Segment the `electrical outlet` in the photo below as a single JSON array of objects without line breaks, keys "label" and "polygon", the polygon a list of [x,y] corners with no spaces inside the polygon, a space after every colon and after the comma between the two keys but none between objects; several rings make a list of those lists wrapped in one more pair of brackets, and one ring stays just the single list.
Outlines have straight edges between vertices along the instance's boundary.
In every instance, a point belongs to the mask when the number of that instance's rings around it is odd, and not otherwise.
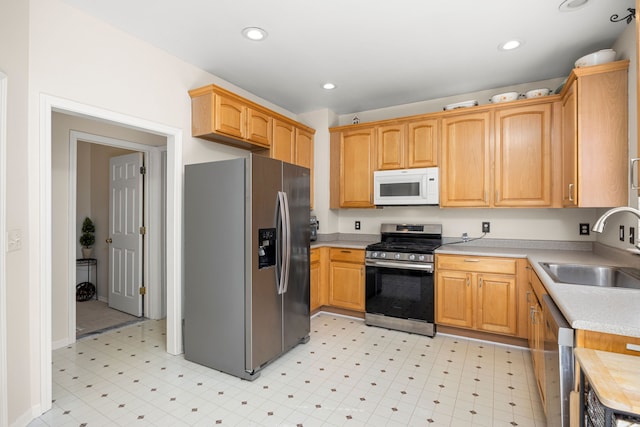
[{"label": "electrical outlet", "polygon": [[361,222],[359,221],[355,221],[355,230],[360,230],[361,228]]},{"label": "electrical outlet", "polygon": [[589,235],[590,233],[590,224],[588,223],[580,223],[579,226],[579,234],[582,235]]},{"label": "electrical outlet", "polygon": [[624,242],[625,238],[624,237],[625,232],[624,231],[624,225],[620,225],[619,228],[619,240],[623,242]]},{"label": "electrical outlet", "polygon": [[482,222],[482,232],[485,233],[490,233],[490,222]]},{"label": "electrical outlet", "polygon": [[631,244],[635,244],[635,228],[633,227],[629,227],[629,243]]}]

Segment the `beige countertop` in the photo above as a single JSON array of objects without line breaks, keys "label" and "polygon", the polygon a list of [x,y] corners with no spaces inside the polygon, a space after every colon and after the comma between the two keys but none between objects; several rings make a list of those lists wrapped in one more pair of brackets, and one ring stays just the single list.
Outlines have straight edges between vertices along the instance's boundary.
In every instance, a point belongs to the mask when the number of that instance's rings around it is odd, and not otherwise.
[{"label": "beige countertop", "polygon": [[602,288],[595,286],[574,285],[555,282],[540,266],[539,262],[577,263],[586,264],[616,265],[640,267],[640,256],[631,254],[625,251],[596,244],[589,250],[558,249],[552,243],[550,248],[534,247],[499,247],[477,246],[470,243],[442,245],[435,254],[456,254],[480,256],[497,256],[527,258],[564,316],[574,329],[581,329],[628,336],[640,337],[640,290],[621,288]]}]

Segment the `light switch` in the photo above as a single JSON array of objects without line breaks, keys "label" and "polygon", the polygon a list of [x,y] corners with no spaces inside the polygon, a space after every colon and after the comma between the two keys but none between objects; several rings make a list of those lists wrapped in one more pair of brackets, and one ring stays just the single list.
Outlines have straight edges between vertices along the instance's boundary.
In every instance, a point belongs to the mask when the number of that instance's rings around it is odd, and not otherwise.
[{"label": "light switch", "polygon": [[21,229],[14,229],[7,232],[7,244],[6,251],[8,252],[17,251],[21,249],[22,245],[22,234]]}]

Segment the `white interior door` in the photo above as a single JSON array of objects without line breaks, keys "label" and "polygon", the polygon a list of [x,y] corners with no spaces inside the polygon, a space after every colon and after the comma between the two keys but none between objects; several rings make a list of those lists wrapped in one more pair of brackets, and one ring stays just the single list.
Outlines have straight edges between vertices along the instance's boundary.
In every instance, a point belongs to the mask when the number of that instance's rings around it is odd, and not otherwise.
[{"label": "white interior door", "polygon": [[139,289],[142,285],[143,237],[141,230],[143,223],[143,175],[141,171],[143,164],[143,153],[135,153],[127,155],[110,158],[110,196],[109,207],[110,211],[109,228],[109,307],[137,316],[142,316],[142,296]]}]

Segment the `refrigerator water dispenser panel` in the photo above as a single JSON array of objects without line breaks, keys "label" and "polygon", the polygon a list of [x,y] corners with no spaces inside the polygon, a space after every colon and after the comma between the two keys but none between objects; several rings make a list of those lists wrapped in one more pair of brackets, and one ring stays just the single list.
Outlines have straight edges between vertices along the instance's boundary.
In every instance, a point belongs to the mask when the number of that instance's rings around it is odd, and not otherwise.
[{"label": "refrigerator water dispenser panel", "polygon": [[261,269],[275,266],[276,262],[276,228],[268,228],[266,229],[258,229],[258,268]]}]

